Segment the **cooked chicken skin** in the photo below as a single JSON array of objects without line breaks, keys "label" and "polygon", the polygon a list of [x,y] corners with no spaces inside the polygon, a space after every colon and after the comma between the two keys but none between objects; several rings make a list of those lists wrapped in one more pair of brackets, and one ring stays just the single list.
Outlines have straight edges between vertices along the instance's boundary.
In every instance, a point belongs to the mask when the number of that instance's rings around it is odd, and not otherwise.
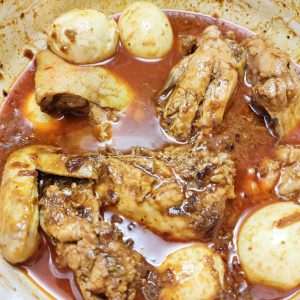
[{"label": "cooked chicken skin", "polygon": [[294,145],[285,145],[283,146],[279,146],[276,151],[276,158],[279,163],[280,168],[278,168],[279,175],[279,180],[276,187],[276,191],[279,196],[287,200],[291,200],[300,201],[300,146]]},{"label": "cooked chicken skin", "polygon": [[93,192],[93,186],[92,182],[87,182],[79,183],[73,182],[68,186],[64,187],[64,180],[60,177],[57,183],[49,186],[39,202],[40,210],[40,224],[44,231],[50,236],[61,242],[69,242],[81,240],[86,231],[90,231],[93,224],[96,225],[99,223],[99,203]]},{"label": "cooked chicken skin", "polygon": [[3,257],[11,263],[16,263],[24,261],[30,257],[37,249],[39,242],[39,238],[37,230],[39,221],[38,218],[38,207],[37,203],[38,199],[37,176],[36,168],[30,156],[26,153],[27,151],[22,150],[17,153],[13,153],[9,158],[3,174],[1,185],[0,194],[1,203],[0,208],[0,245]]},{"label": "cooked chicken skin", "polygon": [[102,107],[110,108],[120,110],[125,108],[130,99],[127,88],[119,82],[116,79],[108,70],[100,67],[93,67],[77,66],[66,62],[48,50],[44,50],[37,54],[36,58],[37,64],[37,71],[35,79],[36,93],[36,101],[41,106],[42,110],[46,112],[66,110],[72,114],[77,111],[84,113],[84,109],[90,102]]},{"label": "cooked chicken skin", "polygon": [[234,198],[233,183],[234,167],[229,155],[225,153],[215,155],[207,150],[199,150],[188,147],[170,147],[161,152],[156,152],[138,148],[129,155],[111,154],[105,160],[105,165],[100,174],[97,191],[100,196],[101,201],[107,205],[114,206],[117,211],[149,228],[167,238],[176,240],[205,239],[211,239],[221,222],[227,199]]},{"label": "cooked chicken skin", "polygon": [[[123,242],[122,235],[114,225],[104,221],[100,213],[100,208],[106,205],[114,206],[116,210],[168,238],[180,240],[198,239],[210,239],[221,222],[227,199],[234,198],[233,183],[234,167],[229,155],[225,153],[215,155],[208,150],[192,148],[188,146],[172,146],[160,151],[153,151],[137,148],[127,155],[106,150],[101,153],[81,156],[63,154],[59,148],[45,146],[31,146],[16,151],[10,155],[4,170],[0,193],[1,201],[0,211],[1,217],[0,246],[4,258],[13,264],[25,261],[36,251],[39,244],[38,224],[40,224],[55,246],[57,263],[61,267],[71,269],[74,273],[84,299],[134,299],[138,292],[154,299],[158,298],[162,283],[156,270],[148,264],[140,254],[132,250],[130,245]],[[38,171],[45,175],[38,195],[37,181]]]},{"label": "cooked chicken skin", "polygon": [[293,63],[287,54],[282,51],[271,44],[265,38],[258,36],[253,36],[243,41],[242,45],[247,49],[247,71],[246,73],[248,82],[253,85],[252,92],[254,106],[263,107],[270,116],[275,127],[275,134],[280,138],[285,136],[297,125],[300,120],[300,81],[296,73]]},{"label": "cooked chicken skin", "polygon": [[89,181],[56,178],[45,187],[40,202],[42,227],[52,240],[55,246],[57,255],[56,260],[59,266],[64,268],[69,267],[75,274],[77,282],[85,299],[120,299],[134,299],[138,290],[151,288],[146,281],[150,272],[155,273],[154,269],[144,261],[143,257],[123,242],[121,232],[116,228],[103,220],[100,214],[98,200]]},{"label": "cooked chicken skin", "polygon": [[38,186],[37,179],[38,171],[64,176],[68,176],[80,178],[97,178],[92,158],[88,157],[81,159],[74,155],[67,155],[62,153],[60,149],[48,146],[31,146],[16,151],[11,154],[8,159],[3,173],[0,192],[1,205],[0,206],[0,247],[3,255],[6,260],[14,264],[27,260],[36,250],[39,243],[38,226]]},{"label": "cooked chicken skin", "polygon": [[76,115],[85,115],[89,114],[91,106],[98,106],[97,110],[94,109],[90,116],[92,124],[99,126],[98,130],[101,141],[109,138],[109,128],[104,108],[118,111],[124,109],[130,101],[131,97],[131,90],[120,80],[109,71],[99,66],[95,67],[88,66],[78,66],[68,63],[48,50],[44,50],[36,55],[37,71],[35,77],[35,87],[36,101],[43,112],[50,113],[66,113]]},{"label": "cooked chicken skin", "polygon": [[[103,153],[80,156],[63,154],[58,148],[44,146],[31,146],[15,152],[9,158],[4,171],[0,195],[2,203],[1,209],[2,223],[0,239],[2,252],[5,258],[12,263],[20,262],[29,258],[34,252],[38,243],[38,236],[37,171],[50,174],[74,178],[82,178],[92,180],[96,184],[99,206],[114,206],[116,210],[168,238],[179,240],[202,240],[211,239],[221,223],[227,199],[234,198],[233,178],[235,173],[233,163],[229,155],[223,152],[216,154],[204,149],[198,149],[187,146],[165,148],[163,151],[153,151],[137,148],[129,155],[104,151]],[[51,205],[56,206],[57,211],[54,224],[50,219],[54,217],[45,211],[42,204],[46,205],[45,201],[41,203],[41,225],[47,233],[62,242],[67,242],[81,239],[81,221],[76,223],[72,214],[64,217],[59,212],[59,207],[64,204],[63,199],[58,196],[65,193],[54,186],[48,188],[48,192],[56,195],[57,199],[51,201]],[[90,212],[97,211],[98,207],[95,202],[92,190],[85,187],[81,193],[77,192],[77,200],[89,207]],[[90,228],[87,222],[83,227]],[[19,208],[20,213],[14,213]],[[15,193],[16,188],[19,192]]]},{"label": "cooked chicken skin", "polygon": [[219,29],[215,26],[210,26],[206,28],[197,41],[197,48],[195,52],[185,57],[172,69],[168,79],[158,97],[158,111],[160,116],[161,124],[168,134],[180,141],[184,142],[189,140],[193,134],[199,132],[208,133],[222,121],[224,113],[236,87],[239,74],[242,75],[245,62],[245,54],[242,48],[232,39],[228,37],[224,37]]},{"label": "cooked chicken skin", "polygon": [[276,148],[275,155],[274,159],[269,159],[264,161],[261,168],[257,171],[261,174],[260,178],[263,183],[263,186],[270,190],[275,188],[275,192],[278,197],[284,200],[293,201],[300,203],[300,145],[281,145]]}]

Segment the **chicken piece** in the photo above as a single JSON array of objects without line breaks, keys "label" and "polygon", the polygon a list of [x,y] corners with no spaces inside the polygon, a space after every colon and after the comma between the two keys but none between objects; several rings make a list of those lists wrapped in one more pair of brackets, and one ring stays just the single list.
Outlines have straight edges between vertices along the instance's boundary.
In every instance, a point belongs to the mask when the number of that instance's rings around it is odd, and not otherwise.
[{"label": "chicken piece", "polygon": [[129,244],[124,244],[121,234],[118,229],[102,219],[99,213],[99,206],[97,197],[92,193],[92,185],[88,182],[57,178],[43,189],[43,195],[40,201],[41,211],[41,221],[42,227],[51,238],[56,248],[56,260],[59,266],[63,268],[67,267],[74,271],[77,282],[83,295],[84,299],[134,299],[137,292],[150,289],[157,294],[159,287],[159,277],[157,276],[157,286],[150,286],[147,279],[150,274],[155,274],[155,270],[145,262],[141,255],[131,249]]},{"label": "chicken piece", "polygon": [[44,50],[37,54],[36,58],[37,64],[37,71],[35,79],[36,89],[36,100],[44,112],[61,111],[73,114],[80,113],[86,114],[85,108],[87,107],[89,102],[93,103],[101,107],[110,108],[120,110],[124,109],[130,100],[129,90],[118,78],[105,68],[97,66],[92,67],[82,66],[77,66],[66,62],[48,50]]},{"label": "chicken piece", "polygon": [[281,138],[287,135],[300,122],[300,82],[295,70],[293,63],[287,54],[269,43],[271,42],[260,36],[253,36],[243,41],[242,45],[247,49],[247,81],[253,85],[252,92],[252,104],[257,108],[263,108],[271,118],[271,122],[267,125],[273,129],[276,136]]},{"label": "chicken piece", "polygon": [[271,158],[264,158],[257,167],[257,174],[259,181],[259,191],[257,192],[261,193],[263,191],[269,191],[269,192],[273,190],[275,186],[278,181],[280,173],[280,164],[278,161],[270,159]]},{"label": "chicken piece", "polygon": [[[37,171],[73,178],[81,178],[97,181],[96,189],[99,196],[99,205],[113,206],[123,214],[143,224],[168,238],[180,240],[199,239],[210,239],[216,231],[221,221],[227,200],[234,197],[233,185],[234,165],[228,154],[220,153],[216,155],[205,149],[199,150],[188,146],[176,147],[170,147],[158,152],[137,148],[129,156],[114,152],[110,153],[106,152],[81,156],[63,154],[60,149],[46,146],[31,146],[15,152],[8,159],[3,176],[0,194],[2,203],[0,210],[1,218],[0,244],[4,258],[13,263],[24,261],[33,254],[38,244],[38,236]],[[62,191],[54,186],[47,191],[56,196],[56,200],[48,196],[50,202],[56,209],[55,218],[51,224],[52,213],[48,214],[41,205],[41,224],[47,233],[62,242],[67,242],[82,239],[81,233],[81,225],[89,231],[90,224],[86,222],[73,223],[74,217],[69,211],[68,217],[64,215],[64,200],[67,194],[72,198],[72,190]],[[76,192],[76,201],[88,206],[91,213],[98,209],[94,201],[94,195],[91,187],[84,187],[82,193]]]},{"label": "chicken piece", "polygon": [[194,53],[183,58],[178,64],[174,66],[167,80],[158,97],[158,111],[163,129],[171,136],[182,142],[188,141],[193,135],[200,131],[206,134],[221,123],[223,116],[236,87],[239,75],[242,76],[245,63],[245,54],[243,49],[234,41],[234,37],[224,37],[219,29],[215,26],[208,26],[197,40],[197,47]]},{"label": "chicken piece", "polygon": [[[37,71],[35,77],[35,87],[36,101],[43,112],[50,113],[66,113],[76,115],[87,115],[90,110],[90,104],[94,104],[102,108],[108,108],[112,110],[121,110],[125,108],[131,99],[131,90],[118,78],[105,68],[98,66],[78,66],[68,63],[48,50],[44,50],[36,55]],[[105,118],[98,118],[97,123],[105,122]],[[91,114],[92,121],[95,121],[97,115]]]},{"label": "chicken piece", "polygon": [[63,242],[77,241],[83,238],[84,233],[93,230],[90,228],[94,225],[99,225],[99,203],[93,192],[93,183],[85,180],[83,181],[77,182],[71,179],[58,178],[49,186],[45,192],[45,196],[39,201],[40,211],[40,224],[43,229],[49,236],[53,237],[57,240]]},{"label": "chicken piece", "polygon": [[9,157],[6,163],[2,178],[0,193],[0,217],[0,247],[4,258],[8,261],[15,264],[26,260],[34,253],[37,248],[39,243],[38,226],[38,186],[37,181],[38,171],[70,177],[85,178],[94,179],[98,177],[95,166],[96,162],[92,155],[83,157],[63,154],[60,149],[48,146],[31,146],[13,152]]},{"label": "chicken piece", "polygon": [[233,177],[235,172],[233,163],[228,154],[222,153],[215,155],[207,150],[199,150],[184,146],[180,147],[170,147],[161,152],[156,152],[138,148],[128,155],[123,155],[116,153],[108,154],[98,182],[97,190],[101,200],[105,205],[114,206],[117,211],[126,216],[169,239],[182,240],[200,239],[204,240],[212,238],[221,222],[227,199],[234,198]]},{"label": "chicken piece", "polygon": [[260,179],[263,183],[262,187],[267,186],[268,189],[275,189],[276,195],[285,200],[291,201],[295,201],[300,203],[300,145],[279,145],[276,150],[274,159],[265,160],[262,167],[259,171],[260,175]]},{"label": "chicken piece", "polygon": [[[104,235],[89,235],[76,243],[57,243],[56,252],[58,265],[63,268],[67,267],[74,271],[76,278],[84,299],[107,299],[111,300],[120,299],[128,299],[133,300],[138,292],[151,290],[151,295],[157,295],[160,284],[155,285],[146,279],[156,271],[150,265],[146,263],[141,255],[122,242],[120,233],[116,234],[111,227],[109,231],[109,225],[105,223],[101,227],[108,227]],[[156,299],[155,296],[149,299]],[[159,280],[159,275],[155,277]]]},{"label": "chicken piece", "polygon": [[278,170],[279,174],[280,174],[278,182],[275,189],[278,195],[283,198],[287,200],[292,200],[300,202],[300,146],[296,145],[284,145],[277,147],[276,154],[276,158],[280,165],[280,167]]},{"label": "chicken piece", "polygon": [[[117,111],[103,108],[99,106],[92,103],[91,102],[89,106],[90,108],[89,116],[91,125],[93,126],[95,130],[95,134],[98,140],[102,142],[111,139],[111,122],[116,122],[120,119],[119,118]],[[105,122],[102,120],[106,120]]]},{"label": "chicken piece", "polygon": [[182,55],[186,56],[193,53],[194,53],[197,47],[197,39],[195,36],[191,35],[179,35],[179,48]]}]

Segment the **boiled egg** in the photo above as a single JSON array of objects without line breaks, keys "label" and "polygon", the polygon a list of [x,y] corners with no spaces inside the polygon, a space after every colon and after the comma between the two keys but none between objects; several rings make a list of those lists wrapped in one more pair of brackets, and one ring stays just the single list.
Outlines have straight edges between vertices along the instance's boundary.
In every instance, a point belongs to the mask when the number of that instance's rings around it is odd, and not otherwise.
[{"label": "boiled egg", "polygon": [[123,45],[127,50],[131,54],[138,57],[153,59],[159,58],[167,54],[171,50],[173,43],[173,33],[171,25],[167,17],[159,7],[149,2],[140,1],[132,4],[126,8],[119,18],[118,25],[120,33],[120,37]]},{"label": "boiled egg", "polygon": [[267,205],[253,212],[250,216],[246,217],[240,228],[237,237],[237,246],[238,254],[242,268],[243,268],[248,279],[252,283],[263,284],[284,290],[293,288],[300,285],[300,206],[292,202],[280,202]]},{"label": "boiled egg", "polygon": [[224,269],[224,265],[221,257],[206,246],[198,244],[180,249],[170,254],[158,268],[158,271],[169,279],[169,282],[165,283],[160,293],[158,298],[162,300],[180,300],[184,299],[205,300],[214,299],[218,292],[219,292],[223,289]]},{"label": "boiled egg", "polygon": [[118,46],[119,36],[118,30],[116,22],[108,17],[103,13],[97,10],[91,9],[74,9],[62,15],[54,20],[48,35],[48,44],[50,48],[55,54],[68,61],[77,64],[84,64],[95,63],[106,59],[112,56],[115,52]]}]

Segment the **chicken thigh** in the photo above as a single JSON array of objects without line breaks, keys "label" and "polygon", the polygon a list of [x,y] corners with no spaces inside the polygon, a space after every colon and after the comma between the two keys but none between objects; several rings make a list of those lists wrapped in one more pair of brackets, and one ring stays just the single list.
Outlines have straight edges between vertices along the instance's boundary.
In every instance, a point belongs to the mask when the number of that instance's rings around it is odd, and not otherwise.
[{"label": "chicken thigh", "polygon": [[120,213],[144,225],[168,239],[177,240],[204,240],[211,239],[221,223],[227,200],[234,197],[233,177],[235,172],[233,162],[227,153],[214,154],[208,150],[191,148],[190,146],[184,146],[178,147],[172,146],[158,152],[137,148],[130,155],[122,155],[117,153],[107,154],[99,179],[97,190],[101,200],[106,205],[112,206]]},{"label": "chicken thigh", "polygon": [[[100,214],[100,204],[89,181],[61,178],[46,179],[39,204],[41,212],[41,224],[43,229],[51,239],[55,247],[57,264],[62,268],[68,268],[73,271],[83,296],[87,300],[98,299],[123,300],[133,300],[138,292],[151,293],[153,300],[159,289],[159,277],[155,269],[148,264],[139,253],[131,249],[132,244],[123,242],[122,234],[114,225],[104,221]],[[150,284],[148,280],[149,275],[152,280]],[[154,277],[158,282],[152,282]]]}]

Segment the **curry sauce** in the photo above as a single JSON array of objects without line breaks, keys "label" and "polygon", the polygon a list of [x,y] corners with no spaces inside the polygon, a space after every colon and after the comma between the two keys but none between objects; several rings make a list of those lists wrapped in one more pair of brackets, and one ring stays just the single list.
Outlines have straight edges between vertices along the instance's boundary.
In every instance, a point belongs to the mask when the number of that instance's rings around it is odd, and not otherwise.
[{"label": "curry sauce", "polygon": [[[252,111],[248,104],[250,100],[250,89],[244,81],[240,81],[220,127],[213,133],[207,143],[212,147],[230,152],[236,165],[235,190],[236,198],[228,202],[224,224],[215,242],[208,245],[219,251],[227,266],[225,282],[233,289],[228,292],[230,299],[238,294],[237,298],[245,299],[244,291],[249,285],[240,269],[235,247],[234,233],[248,209],[277,199],[272,189],[268,188],[261,179],[264,159],[273,158],[276,141],[271,135],[261,118]],[[236,40],[240,41],[252,33],[228,22],[193,13],[169,11],[167,13],[173,28],[175,39],[172,51],[160,60],[144,60],[133,57],[120,45],[116,55],[100,64],[120,77],[133,91],[133,100],[122,113],[118,122],[112,124],[112,140],[107,144],[116,149],[126,151],[136,145],[153,149],[158,149],[175,142],[167,137],[161,129],[155,110],[155,96],[163,85],[171,69],[183,56],[180,45],[180,35],[199,35],[207,25],[217,24],[224,32],[230,30],[234,31]],[[58,146],[66,152],[86,153],[95,151],[106,145],[97,140],[87,117],[64,116],[60,115],[54,116],[56,126],[50,127],[35,124],[28,120],[26,113],[26,104],[34,94],[34,84],[35,64],[33,60],[23,72],[13,86],[1,108],[0,119],[0,175],[9,153],[26,145],[43,144]],[[67,270],[59,270],[55,264],[55,250],[44,234],[42,234],[42,242],[38,252],[27,262],[18,267],[53,297],[63,299],[81,299],[80,293],[75,283],[73,274]],[[196,242],[184,243],[168,241],[120,215],[123,221],[118,224],[124,234],[124,239],[133,238],[134,248],[144,256],[151,265],[158,266],[167,255],[176,249],[189,245]],[[293,294],[296,290],[283,292],[266,286],[254,285],[249,287],[252,299],[283,299]],[[300,143],[299,127],[286,139],[295,143]],[[111,209],[103,212],[106,219],[110,220],[115,213]]]}]

